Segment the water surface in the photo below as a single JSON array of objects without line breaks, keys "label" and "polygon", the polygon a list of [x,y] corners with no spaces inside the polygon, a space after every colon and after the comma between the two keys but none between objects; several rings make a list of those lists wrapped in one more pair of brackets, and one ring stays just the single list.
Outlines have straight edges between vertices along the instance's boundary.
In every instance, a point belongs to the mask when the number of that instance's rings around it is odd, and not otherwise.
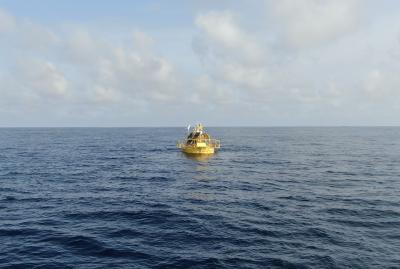
[{"label": "water surface", "polygon": [[210,133],[222,140],[222,151],[208,159],[190,158],[176,150],[175,143],[186,132],[184,128],[2,128],[0,133],[0,266],[6,268],[400,268],[400,128],[209,128]]}]

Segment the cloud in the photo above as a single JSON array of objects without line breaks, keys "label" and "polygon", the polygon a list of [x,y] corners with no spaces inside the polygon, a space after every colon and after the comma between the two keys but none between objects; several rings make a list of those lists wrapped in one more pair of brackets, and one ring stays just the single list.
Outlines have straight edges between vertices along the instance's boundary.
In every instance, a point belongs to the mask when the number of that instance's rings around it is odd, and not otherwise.
[{"label": "cloud", "polygon": [[110,56],[102,60],[98,68],[98,72],[96,80],[98,85],[99,84],[109,88],[113,88],[117,89],[130,97],[138,98],[142,99],[160,101],[172,101],[177,97],[178,89],[176,74],[172,65],[164,58],[153,55],[148,51],[144,53],[139,52],[134,49],[110,48],[111,52]]},{"label": "cloud", "polygon": [[206,108],[213,108],[216,106],[221,106],[234,104],[237,100],[238,97],[233,89],[222,83],[217,83],[211,78],[207,75],[203,75],[193,80],[193,86],[194,88],[189,97],[188,100],[189,103],[199,105]]},{"label": "cloud", "polygon": [[64,75],[57,68],[52,62],[40,60],[35,59],[31,60],[24,59],[24,61],[19,63],[13,75],[15,79],[18,83],[20,85],[21,89],[25,89],[44,97],[52,97],[50,98],[62,97],[66,95],[68,90],[68,82]]},{"label": "cloud", "polygon": [[46,109],[47,105],[54,104],[62,105],[68,99],[71,92],[69,82],[61,70],[52,62],[41,59],[37,59],[25,57],[16,61],[7,71],[0,72],[0,104],[12,110],[28,113],[29,110],[34,107]]},{"label": "cloud", "polygon": [[[197,87],[195,100],[204,103],[201,92],[208,95],[219,90],[219,97],[212,101],[217,105],[240,107],[242,111],[257,110],[288,119],[290,114],[295,118],[301,117],[305,120],[320,122],[326,120],[340,119],[345,122],[350,119],[346,115],[353,114],[362,119],[366,109],[376,110],[379,106],[377,102],[387,104],[386,110],[395,109],[400,96],[398,89],[400,82],[394,72],[399,67],[396,56],[399,50],[398,33],[396,26],[400,24],[396,18],[392,17],[361,26],[359,1],[341,1],[325,2],[311,1],[287,2],[273,2],[269,4],[274,6],[274,16],[278,16],[279,22],[260,32],[244,27],[243,18],[236,14],[226,11],[213,11],[198,15],[195,21],[200,33],[192,41],[193,50],[198,55],[207,76],[195,81]],[[284,27],[286,35],[279,35],[277,39],[265,39],[263,35],[274,35],[274,31],[268,32],[271,27]],[[245,50],[250,47],[248,43],[257,48],[257,54],[261,57],[253,57]],[[230,102],[223,103],[223,96]],[[283,48],[276,45],[288,44]]]},{"label": "cloud", "polygon": [[[185,76],[179,73],[171,61],[156,51],[156,41],[147,33],[134,28],[125,33],[122,38],[106,32],[87,28],[82,25],[65,25],[52,27],[34,22],[29,19],[14,17],[8,13],[2,11],[0,19],[2,23],[0,35],[0,56],[3,60],[0,64],[0,125],[29,124],[29,120],[39,122],[44,121],[39,125],[62,125],[69,121],[71,125],[79,124],[86,125],[102,125],[102,119],[110,125],[122,121],[126,124],[134,120],[141,123],[146,120],[140,116],[151,110],[153,114],[147,117],[150,124],[155,114],[166,115],[175,106],[184,104],[190,98]],[[7,32],[4,24],[7,18]],[[27,113],[31,117],[23,117]]]},{"label": "cloud", "polygon": [[122,98],[118,91],[112,88],[106,88],[102,86],[98,85],[95,85],[94,88],[94,101],[97,103],[105,103],[105,104],[117,102],[122,100],[120,99]]},{"label": "cloud", "polygon": [[59,43],[60,49],[64,52],[59,55],[64,58],[63,60],[71,63],[72,64],[82,65],[83,64],[89,64],[97,61],[99,56],[99,51],[103,56],[105,53],[105,41],[100,38],[96,38],[91,35],[86,29],[78,27],[73,28],[75,29],[68,31],[63,41]]},{"label": "cloud", "polygon": [[0,8],[0,33],[8,32],[13,31],[16,25],[15,18],[11,15],[5,11]]},{"label": "cloud", "polygon": [[238,17],[230,11],[211,11],[206,13],[198,15],[195,20],[197,26],[199,30],[199,35],[194,38],[192,42],[193,50],[199,57],[207,74],[195,82],[201,84],[200,89],[204,87],[205,76],[207,79],[207,83],[220,96],[211,100],[220,104],[239,103],[241,98],[263,91],[268,87],[269,79],[268,69],[266,65],[266,61],[268,52],[267,47],[265,46],[238,23]]},{"label": "cloud", "polygon": [[5,11],[0,9],[0,38],[1,42],[0,46],[4,46],[6,50],[7,49],[19,49],[25,52],[36,52],[38,51],[46,53],[49,46],[54,45],[58,42],[57,35],[52,32],[52,30],[37,23],[27,18],[23,18],[23,19],[16,17]]},{"label": "cloud", "polygon": [[400,83],[400,79],[397,74],[391,70],[374,69],[369,71],[365,77],[364,82],[363,89],[369,98],[376,101],[377,100],[388,99],[392,101],[396,101],[397,102],[400,98],[400,93],[399,89]]},{"label": "cloud", "polygon": [[[2,46],[10,51],[7,56],[8,60],[3,62],[8,69],[0,78],[4,84],[6,80],[13,87],[1,90],[18,92],[21,97],[22,92],[34,96],[29,102],[41,104],[58,99],[64,107],[85,103],[89,106],[102,106],[123,101],[126,105],[146,102],[150,105],[156,103],[168,103],[175,102],[180,96],[181,86],[173,65],[165,58],[158,55],[153,49],[154,40],[144,32],[133,30],[126,42],[115,43],[108,40],[108,37],[96,32],[90,31],[80,26],[65,28],[56,35],[51,28],[23,19],[15,18],[2,10],[0,16],[1,28],[7,40]],[[12,96],[14,101],[23,107],[28,98],[22,98],[17,102],[17,94],[4,94],[3,96]],[[14,32],[5,32],[6,27]]]},{"label": "cloud", "polygon": [[273,15],[282,28],[284,37],[288,45],[295,48],[303,48],[316,46],[330,42],[344,35],[349,33],[358,27],[361,19],[362,2],[357,0],[334,0],[330,1],[312,0],[300,0],[296,1],[286,0],[270,1],[268,5]]},{"label": "cloud", "polygon": [[[213,53],[223,57],[225,53],[229,53],[231,57],[237,58],[237,60],[253,64],[259,63],[261,59],[265,56],[265,51],[256,41],[253,37],[245,32],[238,24],[232,12],[226,11],[219,12],[215,11],[211,11],[204,14],[199,14],[196,18],[196,24],[207,38],[207,40],[214,49],[219,48],[219,50],[210,51]],[[204,46],[204,44],[199,43],[194,45],[200,53],[202,48],[206,53],[207,49]],[[234,51],[235,55],[232,55]]]},{"label": "cloud", "polygon": [[130,21],[123,28],[112,24],[102,28],[80,22],[74,23],[58,21],[53,24],[41,24],[29,18],[20,18],[0,9],[0,123],[49,120],[55,122],[79,122],[83,125],[109,125],[118,121],[122,125],[150,123],[157,125],[205,118],[216,124],[329,124],[348,120],[368,119],[372,110],[375,114],[373,118],[377,120],[398,111],[400,96],[398,75],[400,54],[400,21],[396,13],[388,11],[372,1],[367,1],[366,8],[357,0],[339,0],[329,1],[305,0],[293,1],[268,1],[268,12],[255,1],[243,8],[243,4],[219,4],[220,10],[209,10],[210,6],[199,9],[184,29],[167,28],[156,19],[151,26]]}]

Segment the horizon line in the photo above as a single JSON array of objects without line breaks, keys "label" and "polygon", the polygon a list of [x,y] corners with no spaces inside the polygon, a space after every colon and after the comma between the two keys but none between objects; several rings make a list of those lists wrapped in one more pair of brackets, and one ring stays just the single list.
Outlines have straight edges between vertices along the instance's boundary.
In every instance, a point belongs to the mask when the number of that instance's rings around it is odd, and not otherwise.
[{"label": "horizon line", "polygon": [[[244,126],[236,125],[230,125],[222,126],[210,125],[205,128],[348,128],[361,127],[359,128],[365,127],[369,128],[378,127],[400,127],[400,125],[242,125]],[[183,125],[163,126],[159,126],[153,125],[155,126],[0,126],[0,129],[23,128],[185,128],[188,126]]]}]

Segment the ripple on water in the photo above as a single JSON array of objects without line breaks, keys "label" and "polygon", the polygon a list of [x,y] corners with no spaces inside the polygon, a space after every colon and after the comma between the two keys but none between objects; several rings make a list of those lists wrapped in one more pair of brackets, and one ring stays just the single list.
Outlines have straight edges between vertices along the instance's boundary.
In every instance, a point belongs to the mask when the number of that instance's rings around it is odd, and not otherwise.
[{"label": "ripple on water", "polygon": [[400,128],[213,128],[212,133],[224,141],[222,150],[211,158],[200,160],[182,155],[175,147],[175,142],[182,134],[182,130],[173,128],[4,129],[0,130],[0,265],[4,268],[257,268],[398,268],[400,263],[398,252],[400,248],[400,180]]}]

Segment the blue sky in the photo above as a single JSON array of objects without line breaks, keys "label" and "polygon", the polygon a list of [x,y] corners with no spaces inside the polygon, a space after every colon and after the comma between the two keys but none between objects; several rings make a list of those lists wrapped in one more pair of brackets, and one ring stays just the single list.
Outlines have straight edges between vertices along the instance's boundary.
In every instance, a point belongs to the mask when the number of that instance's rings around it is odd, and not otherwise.
[{"label": "blue sky", "polygon": [[246,1],[63,1],[39,0],[23,1],[0,1],[0,119],[0,126],[182,126],[199,121],[212,126],[400,125],[400,80],[398,74],[400,66],[400,5],[398,1],[341,0],[323,1],[316,0]]}]

